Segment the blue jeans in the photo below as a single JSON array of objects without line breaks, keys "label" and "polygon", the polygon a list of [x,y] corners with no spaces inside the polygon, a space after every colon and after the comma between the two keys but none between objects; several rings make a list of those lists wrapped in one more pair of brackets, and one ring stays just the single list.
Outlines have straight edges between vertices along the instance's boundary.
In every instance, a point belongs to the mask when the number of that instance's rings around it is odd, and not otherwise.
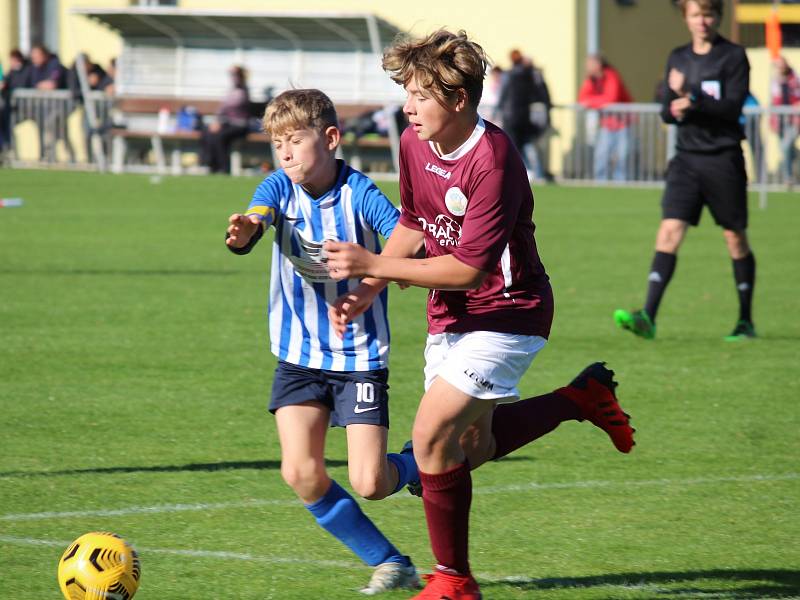
[{"label": "blue jeans", "polygon": [[625,181],[627,177],[627,165],[629,146],[629,138],[627,128],[622,128],[618,130],[612,130],[602,127],[598,131],[594,152],[594,180],[607,181],[611,172],[611,167],[613,162],[613,180],[618,181]]},{"label": "blue jeans", "polygon": [[781,138],[782,166],[783,182],[789,184],[793,183],[793,165],[796,154],[796,150],[795,143],[799,133],[797,126],[786,125],[783,130],[783,134]]}]

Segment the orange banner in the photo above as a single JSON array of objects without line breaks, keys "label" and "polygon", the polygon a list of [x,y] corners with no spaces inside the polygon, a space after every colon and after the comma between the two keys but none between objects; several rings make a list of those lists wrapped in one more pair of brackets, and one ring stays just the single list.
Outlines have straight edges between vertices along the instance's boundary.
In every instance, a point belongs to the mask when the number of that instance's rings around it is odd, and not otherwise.
[{"label": "orange banner", "polygon": [[765,24],[766,42],[766,46],[769,52],[770,58],[773,60],[779,57],[781,53],[782,43],[782,34],[780,24],[780,22],[777,11],[773,10],[766,20]]}]

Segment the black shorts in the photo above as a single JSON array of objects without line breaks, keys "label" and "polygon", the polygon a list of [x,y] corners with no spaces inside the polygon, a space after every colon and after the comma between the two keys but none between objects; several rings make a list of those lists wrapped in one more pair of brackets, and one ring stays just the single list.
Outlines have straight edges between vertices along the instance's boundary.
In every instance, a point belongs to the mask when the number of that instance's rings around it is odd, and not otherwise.
[{"label": "black shorts", "polygon": [[273,414],[281,407],[314,401],[322,404],[331,410],[330,421],[331,426],[346,426],[352,424],[370,424],[389,427],[388,398],[388,369],[343,372],[313,369],[279,361],[275,372],[269,409]]},{"label": "black shorts", "polygon": [[740,146],[713,153],[694,153],[679,151],[669,163],[666,179],[666,187],[662,199],[662,218],[680,219],[696,226],[700,220],[703,206],[707,205],[716,223],[727,230],[740,231],[746,230],[748,222],[747,191],[747,178],[743,156]]}]

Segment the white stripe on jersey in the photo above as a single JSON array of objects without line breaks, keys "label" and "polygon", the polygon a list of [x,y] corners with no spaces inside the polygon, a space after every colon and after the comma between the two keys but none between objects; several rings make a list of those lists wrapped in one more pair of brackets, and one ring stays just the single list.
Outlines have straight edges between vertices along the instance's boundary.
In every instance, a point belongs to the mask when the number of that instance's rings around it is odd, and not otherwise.
[{"label": "white stripe on jersey", "polygon": [[[368,240],[371,236],[368,230],[364,225],[363,221],[355,215],[352,199],[352,189],[348,186],[344,186],[341,191],[342,209],[343,207],[342,215],[348,235],[352,241],[357,241],[357,228],[361,229],[364,246],[371,251],[375,250],[369,246]],[[363,313],[353,321],[353,335],[355,347],[362,347],[368,343],[366,331],[365,316]],[[356,358],[356,370],[365,370],[367,355],[360,353]]]},{"label": "white stripe on jersey", "polygon": [[[321,203],[319,209],[323,240],[339,240],[336,215],[337,209],[336,204],[329,201]],[[327,329],[328,345],[331,350],[332,363],[327,369],[340,371],[345,369],[345,360],[342,352],[343,342],[336,336],[327,316],[324,320]],[[324,293],[327,304],[323,309],[327,311],[327,305],[332,303],[338,296],[336,283],[326,283]],[[344,185],[340,190],[340,202],[344,202],[345,189],[350,190],[349,186]],[[320,366],[323,356],[320,350]],[[313,364],[310,368],[316,368]]]},{"label": "white stripe on jersey", "polygon": [[500,263],[504,279],[504,288],[503,295],[510,298],[510,295],[507,290],[513,285],[513,277],[511,271],[511,267],[510,248],[507,243],[502,254]]}]

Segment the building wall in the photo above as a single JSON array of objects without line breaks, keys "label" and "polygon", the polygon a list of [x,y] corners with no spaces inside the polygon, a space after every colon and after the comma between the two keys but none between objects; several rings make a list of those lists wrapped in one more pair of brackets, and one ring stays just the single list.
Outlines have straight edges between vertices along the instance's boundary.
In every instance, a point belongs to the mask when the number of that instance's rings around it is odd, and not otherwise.
[{"label": "building wall", "polygon": [[69,11],[74,7],[86,7],[111,9],[118,8],[129,8],[132,4],[126,0],[60,0],[59,5],[60,44],[59,53],[63,63],[68,67],[72,65],[77,52],[86,52],[92,61],[106,68],[111,58],[118,56],[122,48],[121,38],[108,28],[83,16],[70,15]]},{"label": "building wall", "polygon": [[0,0],[0,63],[2,64],[4,71],[8,69],[8,59],[10,51],[18,45],[18,23],[16,7],[16,0]]}]

